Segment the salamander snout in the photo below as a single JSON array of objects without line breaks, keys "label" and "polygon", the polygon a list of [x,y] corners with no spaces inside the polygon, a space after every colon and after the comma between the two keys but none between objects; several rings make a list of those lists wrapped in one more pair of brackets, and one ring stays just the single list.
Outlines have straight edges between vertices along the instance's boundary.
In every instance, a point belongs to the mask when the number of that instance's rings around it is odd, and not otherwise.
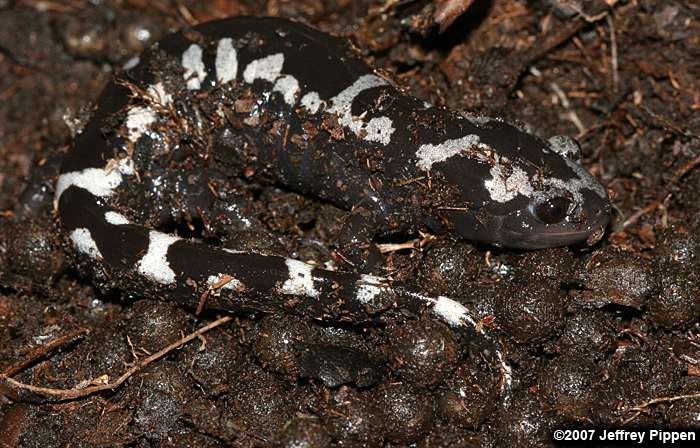
[{"label": "salamander snout", "polygon": [[546,164],[540,164],[544,169],[533,169],[535,157],[530,164],[520,161],[514,162],[507,168],[492,169],[484,183],[486,199],[465,212],[454,211],[449,214],[449,220],[454,226],[455,232],[465,238],[502,247],[521,249],[538,249],[584,243],[593,244],[601,238],[609,222],[610,202],[604,186],[577,161],[550,153]]},{"label": "salamander snout", "polygon": [[[504,246],[517,248],[532,249],[570,245],[585,242],[592,245],[601,238],[609,222],[610,203],[606,190],[597,179],[582,166],[576,150],[563,151],[561,145],[571,140],[559,138],[555,147],[550,141],[549,154],[542,150],[543,169],[539,171],[530,170],[527,176],[528,182],[523,181],[524,186],[518,191],[523,193],[507,203],[499,210],[493,209],[494,214],[498,215],[498,243]],[[519,163],[519,167],[524,172],[528,171],[527,163]],[[533,164],[537,159],[531,157]],[[578,146],[572,143],[568,146]]]},{"label": "salamander snout", "polygon": [[564,194],[542,199],[535,199],[530,202],[527,208],[527,214],[521,219],[514,219],[504,222],[504,238],[511,242],[506,244],[522,248],[532,249],[568,245],[587,241],[594,242],[598,240],[609,223],[610,204],[607,195],[601,196],[595,192],[587,190],[582,190],[580,196],[575,199]]}]

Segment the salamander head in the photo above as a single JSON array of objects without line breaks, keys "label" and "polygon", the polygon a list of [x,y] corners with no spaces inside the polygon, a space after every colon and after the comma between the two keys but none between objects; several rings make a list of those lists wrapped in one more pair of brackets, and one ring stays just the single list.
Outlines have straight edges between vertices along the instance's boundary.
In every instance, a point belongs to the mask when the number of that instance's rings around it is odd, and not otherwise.
[{"label": "salamander head", "polygon": [[[606,193],[600,196],[596,190],[582,189],[575,195],[568,190],[555,187],[535,191],[529,202],[520,202],[517,208],[505,213],[497,208],[484,220],[491,233],[483,240],[498,246],[527,249],[537,249],[570,245],[584,242],[595,243],[602,237],[609,220],[609,204]],[[481,211],[488,214],[490,207],[486,207]],[[465,230],[457,224],[457,231]]]},{"label": "salamander head", "polygon": [[466,207],[447,211],[447,218],[456,233],[467,239],[510,248],[535,249],[569,245],[587,241],[592,244],[601,238],[609,221],[610,205],[606,189],[580,164],[577,144],[571,139],[557,137],[550,140],[549,144],[504,123],[497,123],[493,127],[480,130],[478,143],[472,142],[471,150],[465,150],[470,155],[450,159],[452,165],[445,163],[440,169],[452,183],[460,186],[461,198]]}]

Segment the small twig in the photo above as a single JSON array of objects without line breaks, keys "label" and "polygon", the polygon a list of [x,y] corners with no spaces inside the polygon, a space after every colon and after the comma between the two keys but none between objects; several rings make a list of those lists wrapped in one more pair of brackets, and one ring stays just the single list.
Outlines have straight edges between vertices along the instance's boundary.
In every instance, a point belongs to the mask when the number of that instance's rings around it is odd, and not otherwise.
[{"label": "small twig", "polygon": [[197,21],[191,12],[186,6],[182,4],[178,4],[177,9],[178,12],[180,16],[188,25],[189,26],[193,26],[197,24]]},{"label": "small twig", "polygon": [[17,3],[23,4],[38,11],[47,11],[59,13],[68,13],[74,10],[76,8],[70,4],[68,5],[62,4],[62,2],[49,1],[43,0],[44,1],[30,0],[25,0]]},{"label": "small twig", "polygon": [[339,250],[336,250],[332,253],[343,262],[346,263],[354,268],[357,266],[347,257]]},{"label": "small twig", "polygon": [[564,115],[578,128],[579,134],[583,134],[586,129],[576,112],[572,107],[571,103],[570,103],[566,94],[560,86],[557,83],[553,82],[549,84],[551,88],[556,95],[560,101],[563,107],[567,110]]},{"label": "small twig", "polygon": [[691,132],[683,129],[673,123],[672,123],[662,116],[653,111],[646,106],[643,106],[642,109],[654,120],[655,120],[659,123],[655,123],[663,128],[667,128],[678,134],[682,135],[686,137],[696,139],[700,139],[700,135]]},{"label": "small twig", "polygon": [[223,275],[216,283],[211,285],[201,294],[199,302],[194,315],[199,315],[203,310],[207,300],[208,296],[213,292],[221,288],[231,282],[234,278],[228,275]]},{"label": "small twig", "polygon": [[425,176],[418,176],[420,177],[416,177],[408,179],[401,180],[394,183],[394,186],[398,187],[402,187],[410,184],[420,182],[426,178]]},{"label": "small twig", "polygon": [[520,62],[520,73],[523,73],[556,48],[573,39],[589,24],[597,22],[606,17],[617,4],[619,0],[606,0],[607,10],[595,15],[589,15],[583,12],[580,8],[576,8],[575,5],[569,4],[578,14],[577,18],[568,22],[557,28],[557,33],[544,36],[537,44],[528,50]]},{"label": "small twig", "polygon": [[612,77],[613,87],[615,91],[617,91],[619,82],[618,61],[618,50],[617,46],[616,33],[613,16],[609,14],[606,17],[610,33],[611,55]]},{"label": "small twig", "polygon": [[58,397],[63,400],[72,400],[80,398],[105,390],[112,390],[118,387],[139,370],[192,340],[199,337],[204,333],[210,330],[226,323],[234,319],[230,316],[225,316],[211,323],[167,346],[154,354],[136,363],[113,382],[109,382],[80,389],[60,389],[43,387],[22,383],[13,379],[8,375],[4,374],[0,375],[0,380],[4,381],[15,388],[22,389],[41,394]]},{"label": "small twig", "polygon": [[620,230],[623,230],[635,223],[643,216],[656,210],[661,204],[661,200],[656,200],[645,207],[632,214],[629,218],[625,220],[621,226]]},{"label": "small twig", "polygon": [[79,328],[65,335],[58,337],[43,345],[32,350],[24,360],[16,364],[5,369],[0,375],[0,377],[10,377],[22,371],[31,365],[35,363],[38,359],[43,358],[56,351],[62,347],[73,342],[89,332],[89,330],[85,328]]},{"label": "small twig", "polygon": [[380,15],[385,13],[391,9],[398,4],[399,4],[403,1],[401,0],[388,0],[381,4],[374,10],[375,11],[370,10],[371,15]]},{"label": "small twig", "polygon": [[675,185],[693,169],[699,165],[700,165],[700,155],[689,161],[680,168],[674,175],[669,184],[669,188]]},{"label": "small twig", "polygon": [[433,19],[435,23],[439,24],[439,32],[442,33],[451,25],[470,7],[474,0],[442,0],[435,2],[435,9],[433,15]]},{"label": "small twig", "polygon": [[663,199],[658,199],[633,214],[622,224],[621,229],[624,229],[635,223],[643,216],[654,211],[662,205],[668,202],[673,195],[673,187],[692,170],[700,164],[700,156],[696,156],[696,157],[687,162],[679,169],[676,172],[664,188]]},{"label": "small twig", "polygon": [[436,207],[436,210],[452,211],[456,211],[467,212],[470,210],[470,207],[465,206],[461,207],[453,206],[442,206],[440,207]]},{"label": "small twig", "polygon": [[[606,17],[609,13],[609,11],[604,11],[598,14],[594,15],[590,15],[586,13],[579,7],[572,3],[567,5],[572,9],[582,18],[589,23],[594,23]],[[606,3],[608,7],[612,8],[616,4],[618,0],[608,0],[604,3]]]},{"label": "small twig", "polygon": [[[557,83],[553,82],[550,83],[550,87],[558,99],[562,106],[566,111],[564,115],[567,118],[576,126],[579,131],[579,135],[582,135],[586,130],[582,122],[576,113],[568,99],[567,95]],[[542,78],[542,72],[534,66],[529,67],[529,72],[534,76],[538,78]]]},{"label": "small twig", "polygon": [[665,397],[661,397],[652,399],[641,403],[641,404],[629,407],[620,411],[623,413],[630,412],[634,411],[634,414],[629,418],[623,421],[623,424],[627,424],[633,420],[643,412],[646,411],[649,406],[662,403],[671,403],[680,400],[687,399],[700,398],[700,391],[692,394],[687,394]]},{"label": "small twig", "polygon": [[409,249],[415,249],[419,245],[420,241],[419,239],[415,239],[401,243],[395,243],[377,244],[377,247],[380,253],[384,253],[395,252],[400,250]]},{"label": "small twig", "polygon": [[622,420],[622,425],[626,425],[628,424],[637,418],[641,413],[641,411],[636,411],[632,416],[624,420]]}]

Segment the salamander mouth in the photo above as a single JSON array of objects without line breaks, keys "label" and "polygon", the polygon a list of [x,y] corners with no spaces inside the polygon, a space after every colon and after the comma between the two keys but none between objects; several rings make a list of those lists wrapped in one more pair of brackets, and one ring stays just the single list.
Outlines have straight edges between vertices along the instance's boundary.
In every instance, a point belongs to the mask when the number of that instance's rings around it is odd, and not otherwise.
[{"label": "salamander mouth", "polygon": [[558,226],[551,229],[543,228],[536,231],[519,232],[513,229],[504,229],[508,233],[507,238],[509,247],[525,249],[539,249],[571,245],[588,241],[592,244],[599,241],[609,223],[609,215],[603,212],[597,220],[581,228],[569,229]]}]

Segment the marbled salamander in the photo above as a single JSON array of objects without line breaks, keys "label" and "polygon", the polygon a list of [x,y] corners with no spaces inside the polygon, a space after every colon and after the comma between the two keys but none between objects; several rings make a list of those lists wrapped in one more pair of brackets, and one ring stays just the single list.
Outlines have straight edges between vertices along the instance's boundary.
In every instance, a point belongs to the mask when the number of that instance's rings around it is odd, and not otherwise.
[{"label": "marbled salamander", "polygon": [[[164,296],[193,306],[206,291],[214,292],[206,305],[227,310],[238,308],[244,296],[247,305],[265,311],[284,309],[327,320],[363,321],[390,307],[400,306],[417,311],[428,309],[452,326],[471,328],[476,324],[462,304],[445,297],[430,298],[381,277],[325,270],[293,259],[230,251],[146,227],[120,200],[120,189],[149,175],[134,158],[134,146],[158,140],[159,127],[177,108],[177,99],[184,95],[218,96],[230,91],[244,92],[251,106],[242,111],[223,101],[215,115],[246,139],[236,150],[240,160],[279,185],[326,200],[350,211],[343,244],[358,244],[380,234],[427,227],[493,245],[520,248],[540,248],[584,241],[594,232],[603,230],[608,220],[607,191],[576,161],[575,146],[565,139],[547,143],[497,119],[469,119],[406,95],[367,65],[341,40],[299,23],[277,18],[233,18],[205,23],[162,39],[123,75],[131,87],[115,80],[109,83],[99,99],[98,108],[64,160],[54,195],[62,225],[83,263],[103,285],[117,286],[136,293]],[[179,82],[163,82],[156,73],[161,61],[171,61]],[[129,101],[135,87],[145,93],[139,102]]]}]

